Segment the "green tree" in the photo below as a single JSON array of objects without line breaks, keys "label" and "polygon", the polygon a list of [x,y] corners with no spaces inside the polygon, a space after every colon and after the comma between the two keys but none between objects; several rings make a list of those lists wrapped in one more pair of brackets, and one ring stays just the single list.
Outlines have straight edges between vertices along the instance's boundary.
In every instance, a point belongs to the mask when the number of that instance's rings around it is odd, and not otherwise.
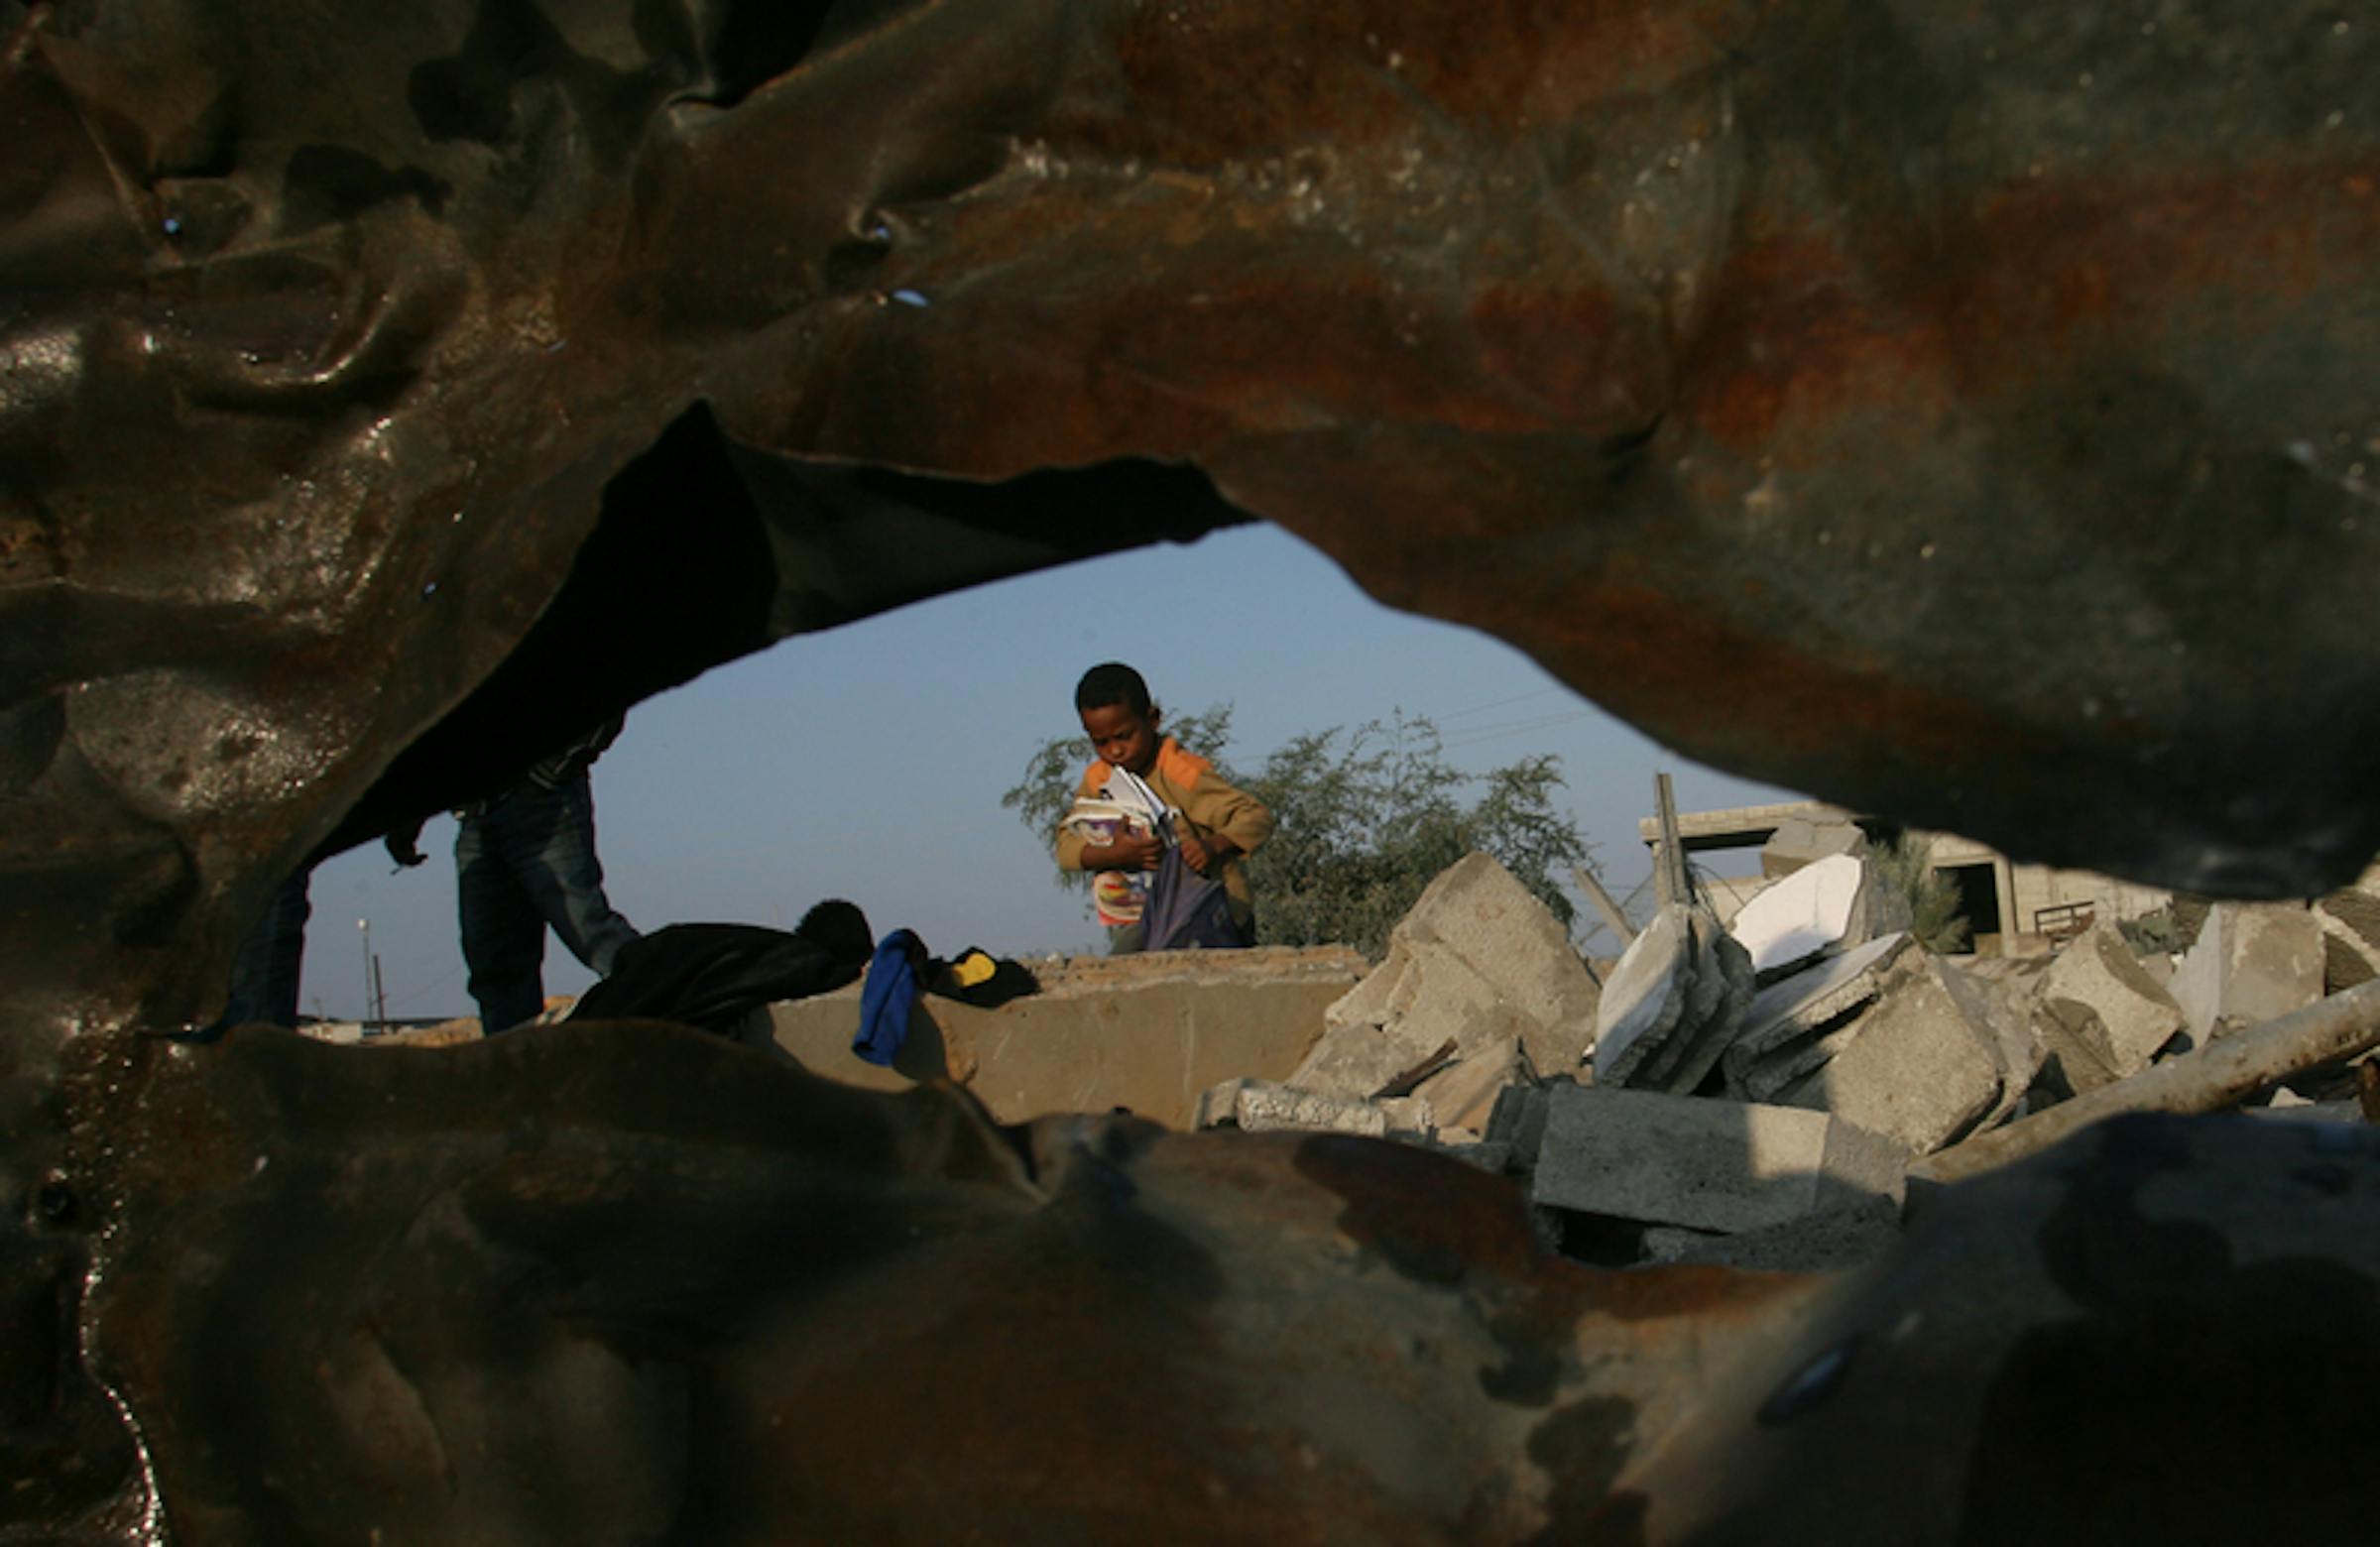
[{"label": "green tree", "polygon": [[1932,842],[1901,833],[1885,841],[1870,844],[1867,859],[1870,877],[1889,893],[1897,894],[1910,916],[1909,933],[1924,949],[1939,954],[1955,953],[1965,947],[1969,925],[1962,911],[1959,890],[1951,879],[1931,866]]},{"label": "green tree", "polygon": [[[1231,706],[1167,718],[1165,729],[1187,748],[1211,758],[1229,780],[1265,803],[1277,818],[1274,835],[1248,863],[1260,941],[1267,944],[1349,943],[1376,960],[1390,931],[1436,875],[1477,849],[1493,855],[1568,926],[1574,910],[1556,878],[1590,853],[1574,819],[1551,803],[1564,784],[1556,757],[1539,754],[1476,776],[1447,765],[1438,731],[1427,718],[1401,716],[1299,736],[1267,757],[1252,774],[1234,770],[1223,755],[1230,741]],[[1073,736],[1048,741],[1029,758],[1022,779],[1002,798],[1035,834],[1053,835],[1091,754],[1087,742]],[[1085,885],[1081,873],[1060,873],[1061,885]]]}]

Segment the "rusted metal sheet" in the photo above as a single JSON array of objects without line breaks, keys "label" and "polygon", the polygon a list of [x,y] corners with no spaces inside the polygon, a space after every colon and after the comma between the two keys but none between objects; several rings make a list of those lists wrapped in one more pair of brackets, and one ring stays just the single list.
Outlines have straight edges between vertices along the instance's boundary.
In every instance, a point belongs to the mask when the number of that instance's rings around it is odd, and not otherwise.
[{"label": "rusted metal sheet", "polygon": [[[711,1535],[782,1535],[788,1519],[905,1528],[847,1490],[868,1427],[925,1409],[942,1459],[928,1521],[1022,1518],[1025,1484],[1050,1480],[1085,1534],[1158,1499],[1203,1528],[1240,1497],[1259,1534],[1374,1534],[1750,1535],[1766,1499],[1791,1540],[1883,1445],[1911,1481],[1870,1500],[1911,1541],[2007,1524],[1997,1466],[2049,1467],[2069,1357],[2144,1372],[2137,1416],[2178,1455],[2165,1413],[2253,1418],[2258,1461],[2307,1483],[2342,1434],[2278,1393],[2369,1381],[2367,1159],[2277,1160],[2218,1186],[2187,1136],[2171,1166],[2069,1150],[2078,1215],[2014,1192],[1973,1207],[2040,1246],[1869,1284],[1844,1429],[1761,1425],[1779,1386],[1713,1370],[1822,1358],[1781,1326],[1819,1295],[1692,1275],[1594,1283],[1525,1256],[1494,1205],[1377,1150],[1134,1140],[1067,1185],[940,1171],[862,1144],[835,1197],[902,1196],[963,1275],[832,1209],[815,1258],[787,1259],[818,1161],[715,1153],[715,1097],[669,1086],[670,1057],[604,1048],[653,1078],[603,1093],[585,1128],[500,1122],[534,1052],[452,1053],[368,1101],[334,1054],[130,1050],[119,1036],[203,1015],[248,916],[302,857],[451,801],[604,712],[774,639],[979,580],[1259,516],[1318,543],[1382,600],[1492,630],[1670,745],[1725,766],[2036,857],[2237,893],[2320,891],[2379,847],[2373,467],[2380,456],[2380,21],[2336,4],[1761,3],[994,0],[774,8],[728,0],[443,0],[362,9],[301,0],[0,0],[0,1079],[8,1381],[9,1524],[86,1539],[351,1536],[381,1497],[397,1536],[641,1525],[700,1495]],[[2113,1281],[2067,1225],[2107,1217],[2185,1287]],[[1084,1312],[1073,1364],[937,1330],[956,1304],[1056,1340]],[[2261,1315],[2320,1305],[2349,1352],[2319,1370]],[[1040,1472],[1009,1393],[1039,1398],[1084,1466]],[[2000,1284],[2035,1339],[1898,1332],[1960,1322]],[[765,1398],[784,1381],[830,1470],[776,1445]],[[2166,1347],[2205,1348],[2203,1391],[2154,1374]],[[2204,1188],[2205,1227],[2166,1227],[2169,1188]],[[2238,1504],[2209,1464],[2175,1497]],[[604,1469],[625,1435],[676,1459]],[[2108,1497],[2151,1509],[2144,1461]],[[867,1281],[908,1321],[835,1295]],[[812,1260],[893,1275],[803,1279]]]},{"label": "rusted metal sheet", "polygon": [[776,637],[974,580],[1257,514],[1315,540],[1384,600],[1491,629],[1670,744],[1717,763],[2040,857],[2241,893],[2320,890],[2379,848],[2369,646],[2380,208],[2374,28],[2327,4],[2088,12],[2053,5],[1606,3],[1581,6],[952,3],[774,13],[756,6],[452,0],[366,16],[296,0],[240,6],[10,4],[0,105],[21,153],[3,194],[7,849],[11,898],[67,898],[86,928],[12,902],[10,974],[37,1019],[106,1025],[189,1015],[263,892],[307,850],[464,794],[503,754]]},{"label": "rusted metal sheet", "polygon": [[85,1119],[46,1160],[39,1205],[0,1224],[10,1316],[0,1323],[9,1386],[0,1529],[62,1541],[892,1541],[1120,1539],[1317,1542],[2166,1540],[2276,1530],[2291,1540],[2354,1535],[2380,1286],[2380,1149],[2363,1130],[2133,1118],[1929,1202],[1902,1249],[1863,1273],[1807,1277],[1701,1268],[1595,1270],[1546,1255],[1510,1183],[1415,1148],[1344,1136],[1167,1132],[1128,1118],[1054,1119],[1003,1132],[953,1090],[863,1094],[678,1027],[619,1024],[531,1029],[464,1049],[364,1053],[257,1028],[212,1047],[85,1039],[73,1083]]}]

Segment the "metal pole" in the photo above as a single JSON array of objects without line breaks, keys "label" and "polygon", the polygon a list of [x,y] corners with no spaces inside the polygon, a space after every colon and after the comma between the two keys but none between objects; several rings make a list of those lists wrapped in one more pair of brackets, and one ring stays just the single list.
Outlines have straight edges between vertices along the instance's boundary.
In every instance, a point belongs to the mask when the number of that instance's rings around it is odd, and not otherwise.
[{"label": "metal pole", "polygon": [[1684,904],[1692,901],[1691,885],[1680,834],[1670,774],[1666,773],[1656,773],[1656,797],[1661,846],[1662,900],[1667,903]]},{"label": "metal pole", "polygon": [[2031,1155],[2094,1122],[2125,1112],[2206,1113],[2222,1110],[2295,1074],[2334,1060],[2346,1060],[2380,1043],[2380,982],[2371,982],[2331,996],[2307,1009],[2243,1030],[2007,1126],[1972,1137],[1912,1165],[1909,1175],[1937,1182],[1954,1182]]},{"label": "metal pole", "polygon": [[1633,941],[1635,932],[1621,908],[1611,897],[1592,869],[1583,863],[1573,868],[1574,878],[1618,939],[1623,949]]}]

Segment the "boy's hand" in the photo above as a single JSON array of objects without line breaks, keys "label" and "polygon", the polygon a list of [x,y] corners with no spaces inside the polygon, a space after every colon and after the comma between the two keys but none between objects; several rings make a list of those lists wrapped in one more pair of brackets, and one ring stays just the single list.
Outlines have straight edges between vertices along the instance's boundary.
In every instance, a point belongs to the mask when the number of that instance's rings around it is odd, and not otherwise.
[{"label": "boy's hand", "polygon": [[1118,835],[1107,848],[1115,868],[1125,870],[1154,870],[1158,868],[1164,845],[1155,835],[1129,830]]},{"label": "boy's hand", "polygon": [[1238,852],[1238,846],[1227,838],[1218,835],[1202,840],[1194,836],[1185,835],[1180,839],[1179,848],[1185,863],[1197,874],[1205,876],[1210,868]]}]

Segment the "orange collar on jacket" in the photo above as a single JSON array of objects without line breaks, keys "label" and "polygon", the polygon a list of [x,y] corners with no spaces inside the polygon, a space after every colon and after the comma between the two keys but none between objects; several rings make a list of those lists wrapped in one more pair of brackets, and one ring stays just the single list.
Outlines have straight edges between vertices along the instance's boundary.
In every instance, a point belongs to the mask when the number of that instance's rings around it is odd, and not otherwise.
[{"label": "orange collar on jacket", "polygon": [[[1153,772],[1183,794],[1190,792],[1213,765],[1210,760],[1183,749],[1173,737],[1167,735],[1161,743],[1156,756]],[[1087,791],[1096,791],[1105,785],[1113,767],[1104,760],[1095,760],[1084,774],[1081,788]]]}]

